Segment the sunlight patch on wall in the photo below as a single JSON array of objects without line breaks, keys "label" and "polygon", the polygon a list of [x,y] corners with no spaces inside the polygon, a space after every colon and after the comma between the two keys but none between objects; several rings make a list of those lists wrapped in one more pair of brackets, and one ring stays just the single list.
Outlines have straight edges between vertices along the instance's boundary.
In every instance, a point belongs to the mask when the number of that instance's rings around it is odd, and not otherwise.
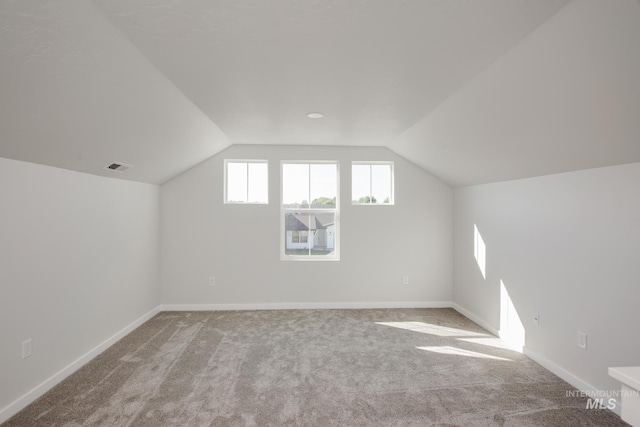
[{"label": "sunlight patch on wall", "polygon": [[486,279],[486,246],[484,241],[478,229],[476,224],[474,224],[474,255],[478,266],[481,272],[484,279]]},{"label": "sunlight patch on wall", "polygon": [[511,298],[503,281],[500,279],[500,338],[517,348],[521,351],[525,343],[525,330],[523,325]]}]

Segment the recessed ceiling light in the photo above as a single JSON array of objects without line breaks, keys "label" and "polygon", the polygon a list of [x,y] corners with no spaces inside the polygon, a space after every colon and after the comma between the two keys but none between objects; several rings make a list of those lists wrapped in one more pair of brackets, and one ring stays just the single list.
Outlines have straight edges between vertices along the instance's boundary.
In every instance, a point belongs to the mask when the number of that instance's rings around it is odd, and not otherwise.
[{"label": "recessed ceiling light", "polygon": [[320,112],[309,112],[311,113],[307,113],[306,116],[311,119],[319,119],[324,118],[324,114]]}]

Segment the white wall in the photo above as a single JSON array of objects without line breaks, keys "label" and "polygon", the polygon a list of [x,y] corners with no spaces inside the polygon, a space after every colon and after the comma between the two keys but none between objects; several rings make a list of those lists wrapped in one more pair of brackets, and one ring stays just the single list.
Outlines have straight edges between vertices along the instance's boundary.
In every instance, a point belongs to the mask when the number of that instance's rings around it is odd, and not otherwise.
[{"label": "white wall", "polygon": [[[454,301],[492,328],[500,329],[500,280],[504,283],[526,331],[525,343],[528,353],[571,380],[599,390],[619,390],[619,383],[609,378],[607,372],[608,366],[640,365],[640,342],[637,335],[640,313],[640,163],[624,165],[456,189],[454,193],[455,228],[454,239]],[[486,280],[482,276],[474,258],[474,225],[476,225],[486,245]],[[586,351],[576,347],[578,329],[588,334]],[[539,326],[533,323],[534,313],[540,313]]]},{"label": "white wall", "polygon": [[[385,148],[261,146],[233,146],[161,187],[161,297],[163,304],[258,304],[327,304],[388,303],[450,301],[452,294],[452,189]],[[341,230],[340,243],[341,261],[280,261],[280,160],[340,160]],[[225,159],[269,159],[269,205],[223,205],[223,164]],[[350,165],[353,160],[391,160],[395,162],[395,206],[351,206]],[[216,276],[216,287],[208,287],[208,276]],[[401,285],[403,274],[410,277],[410,285]]]},{"label": "white wall", "polygon": [[[28,402],[29,398],[13,404],[33,389],[43,390],[44,382],[159,305],[159,256],[158,225],[159,187],[151,185],[119,180],[0,158],[0,422]],[[33,356],[21,360],[21,342],[32,338]]]}]

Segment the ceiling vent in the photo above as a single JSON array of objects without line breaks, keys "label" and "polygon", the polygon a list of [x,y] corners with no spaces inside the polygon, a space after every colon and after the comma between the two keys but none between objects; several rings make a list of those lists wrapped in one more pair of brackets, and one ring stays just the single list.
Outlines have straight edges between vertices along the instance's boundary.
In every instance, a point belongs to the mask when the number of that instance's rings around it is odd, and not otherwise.
[{"label": "ceiling vent", "polygon": [[122,162],[113,162],[108,165],[103,168],[103,169],[112,171],[123,172],[132,167],[133,166]]}]

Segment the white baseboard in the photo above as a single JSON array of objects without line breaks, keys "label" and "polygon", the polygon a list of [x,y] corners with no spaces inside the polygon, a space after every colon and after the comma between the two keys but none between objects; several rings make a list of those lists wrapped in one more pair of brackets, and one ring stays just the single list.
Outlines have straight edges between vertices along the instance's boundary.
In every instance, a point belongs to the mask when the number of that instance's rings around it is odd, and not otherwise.
[{"label": "white baseboard", "polygon": [[58,384],[119,340],[128,334],[161,311],[161,307],[158,306],[122,329],[76,360],[46,380],[6,407],[0,410],[0,424],[6,421]]},{"label": "white baseboard", "polygon": [[[0,424],[6,421],[105,350],[161,311],[208,311],[243,310],[275,310],[298,309],[365,309],[388,308],[452,308],[484,328],[495,336],[499,336],[499,331],[492,327],[488,323],[460,305],[450,301],[430,301],[414,302],[351,302],[317,303],[264,303],[242,304],[169,304],[158,306],[116,333],[33,389],[0,411]],[[524,347],[524,354],[531,359],[587,395],[600,396],[604,393],[568,371],[529,349]],[[620,406],[618,401],[613,411],[620,416]]]},{"label": "white baseboard", "polygon": [[[560,366],[531,350],[525,346],[523,349],[525,355],[537,363],[574,387],[581,391],[587,396],[591,396],[598,397],[607,396],[607,392],[600,390],[584,381],[575,375]],[[619,416],[621,412],[621,406],[618,398],[616,401],[615,407],[611,410]]]},{"label": "white baseboard", "polygon": [[272,310],[295,309],[345,309],[390,308],[450,308],[453,304],[449,301],[428,301],[418,302],[412,301],[410,302],[347,302],[325,303],[264,303],[242,304],[174,304],[160,305],[122,329],[76,360],[4,408],[0,410],[0,424],[6,421],[44,394],[115,343],[161,311],[213,311],[236,310]]},{"label": "white baseboard", "polygon": [[[598,397],[607,396],[607,393],[600,390],[576,376],[560,366],[538,354],[525,346],[521,348],[523,354],[577,389],[581,391],[587,396],[591,396]],[[453,301],[452,307],[461,314],[468,318],[494,335],[500,338],[500,331],[492,327],[483,319],[458,304]],[[611,410],[619,416],[621,412],[620,403],[616,398],[616,406]]]},{"label": "white baseboard", "polygon": [[[607,396],[606,392],[601,391],[581,379],[560,366],[538,354],[525,346],[522,349],[522,353],[540,365],[588,396],[592,396],[596,397]],[[494,335],[500,338],[500,331],[492,327],[483,319],[458,304],[453,301],[452,307],[461,314],[468,318]],[[620,416],[620,404],[617,400],[613,412]]]},{"label": "white baseboard", "polygon": [[451,307],[461,314],[488,331],[489,332],[497,337],[501,336],[500,335],[499,330],[494,328],[490,325],[484,320],[465,308],[454,302],[453,301]]},{"label": "white baseboard", "polygon": [[165,304],[161,306],[161,311],[214,311],[245,310],[277,310],[310,309],[368,309],[391,308],[452,308],[452,302],[448,301],[427,301],[417,302],[413,301],[411,302],[337,302],[315,303],[255,303],[233,304]]}]

